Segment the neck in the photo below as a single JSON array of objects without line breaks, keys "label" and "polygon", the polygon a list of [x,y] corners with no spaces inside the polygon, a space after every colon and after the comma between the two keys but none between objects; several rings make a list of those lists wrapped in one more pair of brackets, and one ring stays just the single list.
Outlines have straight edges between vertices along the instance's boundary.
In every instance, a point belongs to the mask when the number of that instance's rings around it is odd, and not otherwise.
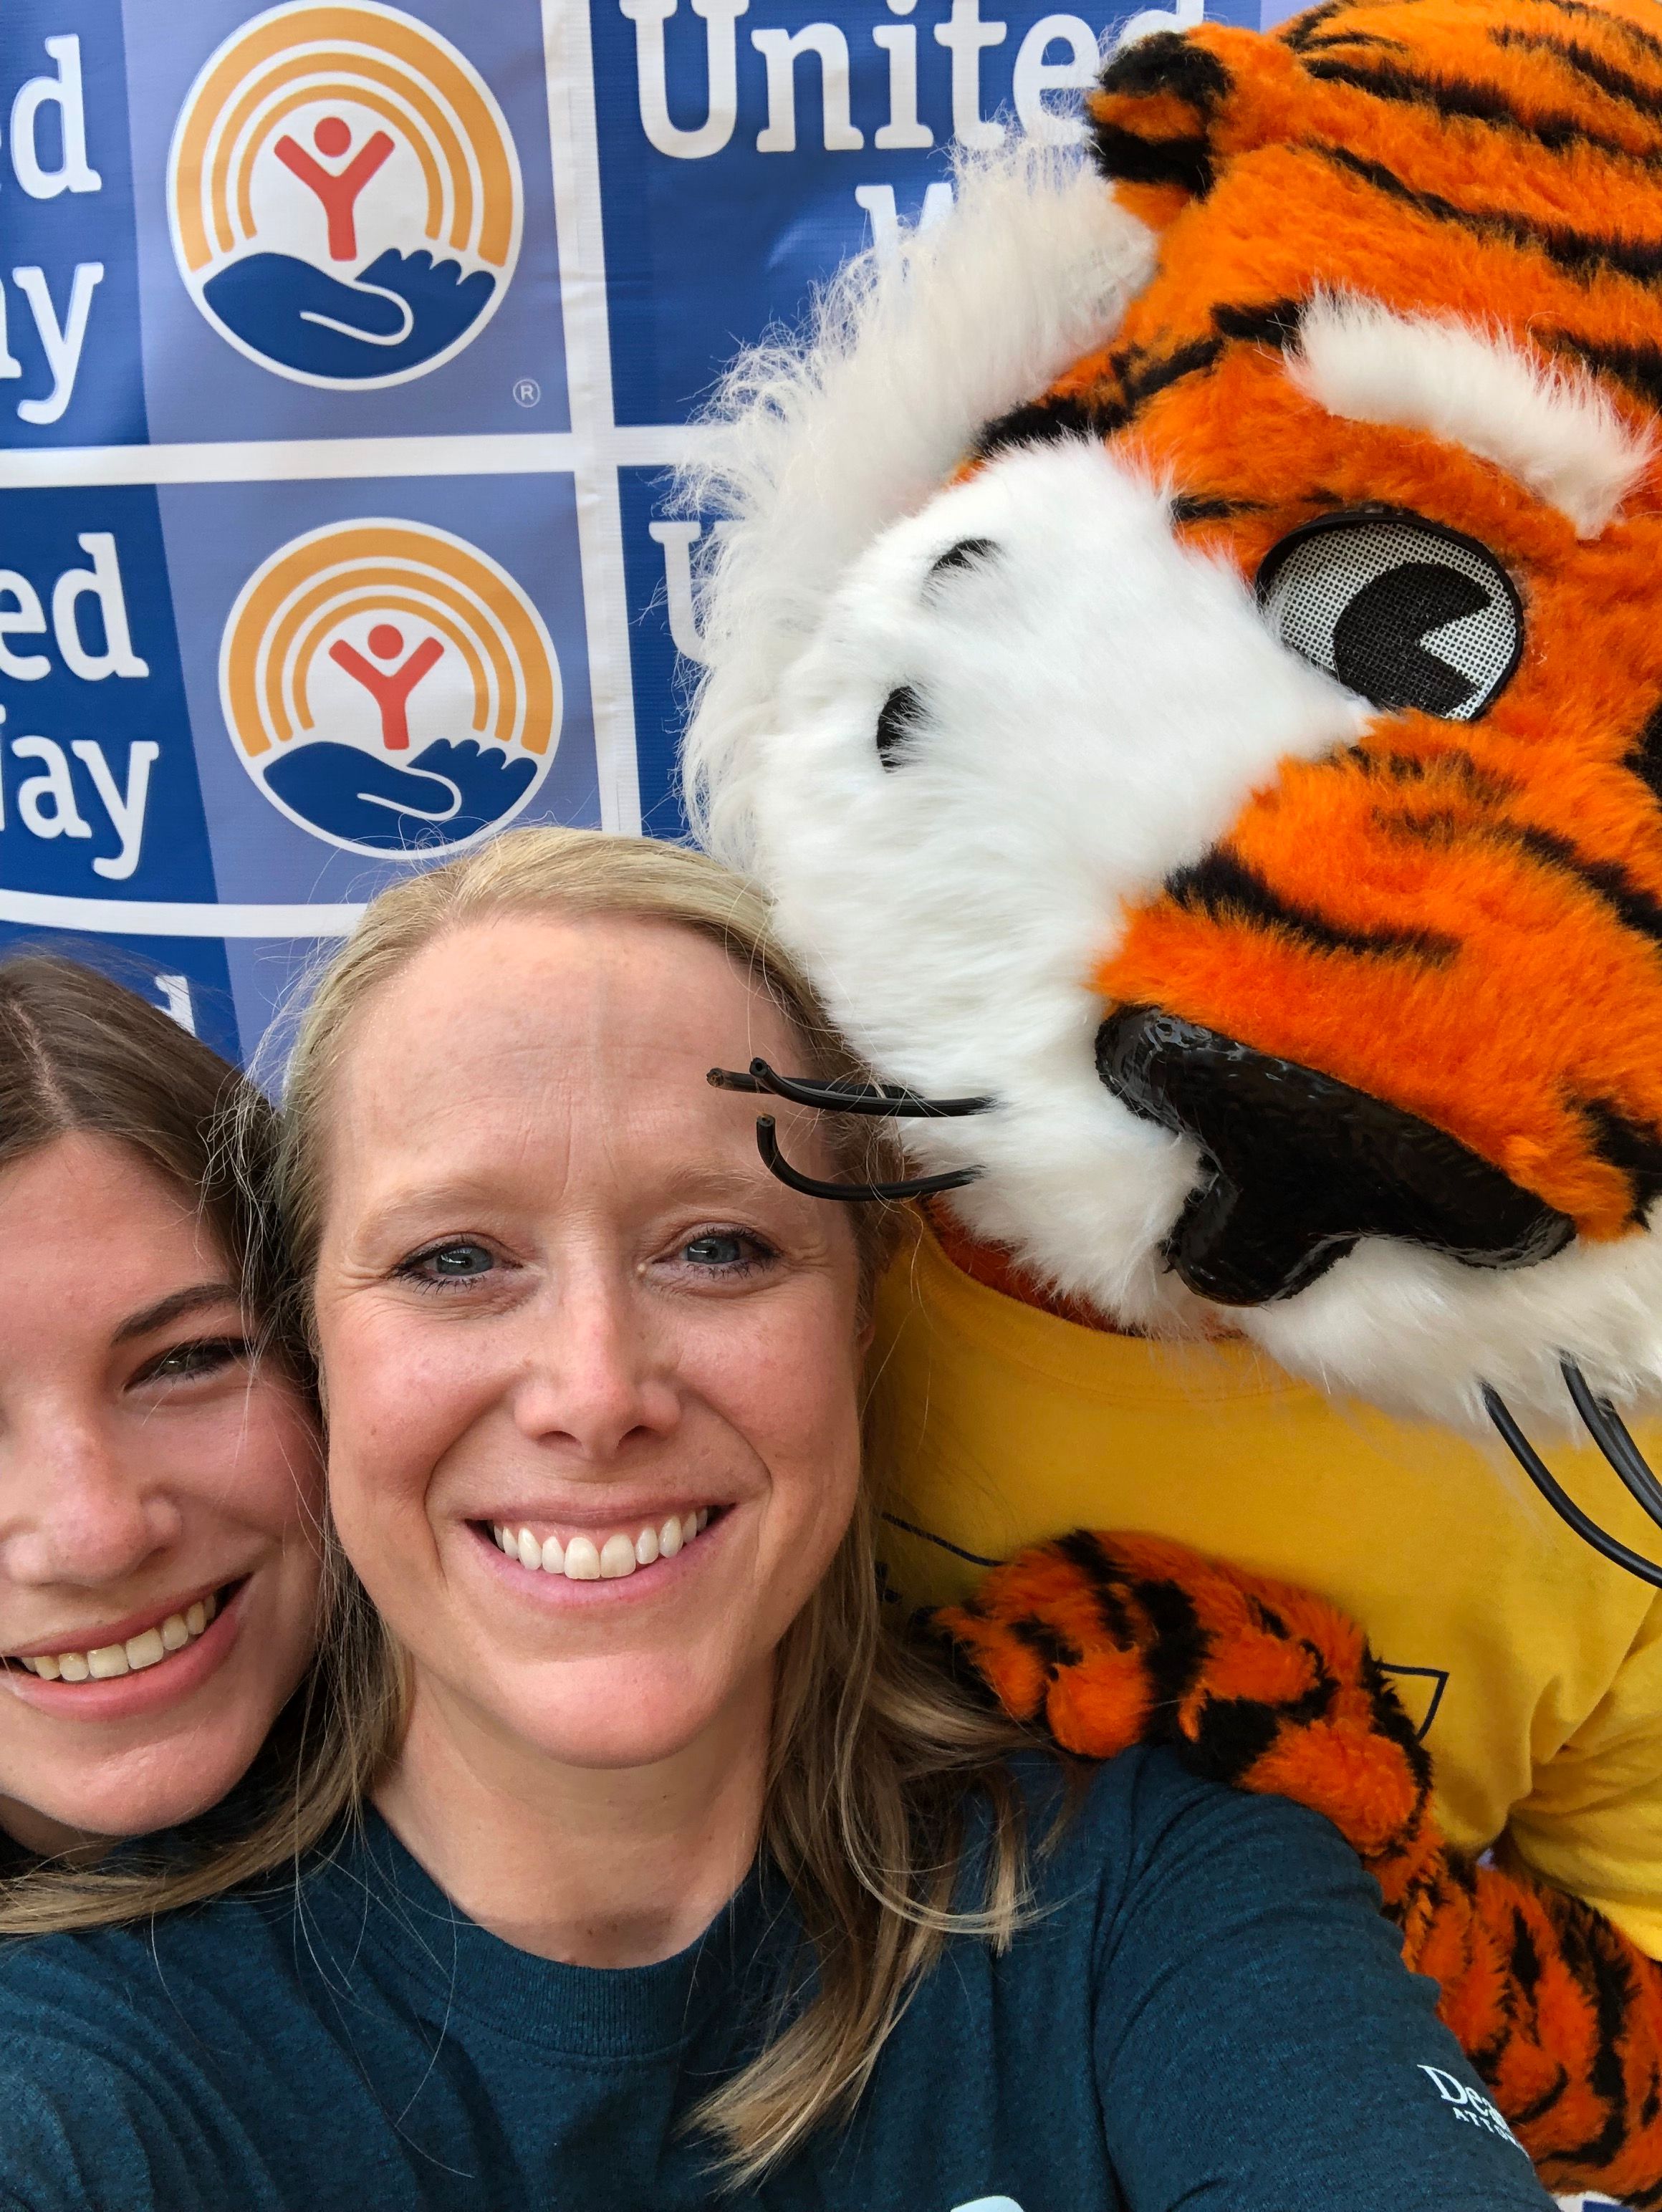
[{"label": "neck", "polygon": [[516,1948],[569,1964],[615,1969],[648,1965],[675,1955],[702,1935],[743,1881],[755,1854],[761,1829],[771,1703],[771,1673],[763,1669],[693,1742],[650,1765],[612,1769],[568,1766],[537,1751],[442,1685],[417,1680],[405,1743],[374,1799],[390,1826],[443,1891],[470,1917]]}]

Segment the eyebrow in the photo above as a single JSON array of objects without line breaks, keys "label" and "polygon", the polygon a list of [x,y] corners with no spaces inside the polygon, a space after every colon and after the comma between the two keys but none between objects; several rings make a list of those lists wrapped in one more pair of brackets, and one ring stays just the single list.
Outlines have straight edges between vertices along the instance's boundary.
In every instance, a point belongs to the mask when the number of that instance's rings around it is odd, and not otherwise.
[{"label": "eyebrow", "polygon": [[228,1279],[199,1283],[177,1291],[128,1316],[113,1333],[112,1344],[119,1345],[149,1334],[180,1318],[202,1310],[231,1304],[241,1306],[241,1295],[239,1286]]},{"label": "eyebrow", "polygon": [[1581,372],[1555,369],[1532,357],[1505,334],[1453,319],[1402,315],[1362,295],[1319,295],[1301,319],[1300,349],[1288,364],[1294,380],[1333,416],[1422,430],[1499,465],[1537,497],[1564,513],[1583,538],[1596,536],[1611,520],[1653,456],[1650,441],[1630,428],[1598,385]]}]

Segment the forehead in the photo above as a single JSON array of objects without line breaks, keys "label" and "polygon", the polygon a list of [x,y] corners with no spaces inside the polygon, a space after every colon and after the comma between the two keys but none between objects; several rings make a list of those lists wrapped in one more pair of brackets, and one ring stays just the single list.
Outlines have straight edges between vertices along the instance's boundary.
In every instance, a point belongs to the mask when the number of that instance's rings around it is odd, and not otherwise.
[{"label": "forehead", "polygon": [[450,1146],[478,1132],[488,1143],[557,1101],[568,1110],[594,1103],[616,1128],[673,1121],[685,1135],[699,1125],[721,1136],[734,1124],[731,1104],[703,1079],[715,1063],[743,1065],[752,1054],[800,1057],[784,1017],[715,940],[684,926],[624,915],[575,919],[514,916],[462,927],[425,947],[379,993],[349,1032],[339,1075],[335,1142],[405,1153],[432,1143]]},{"label": "forehead", "polygon": [[0,1170],[0,1279],[19,1263],[34,1280],[46,1267],[84,1276],[91,1297],[106,1289],[124,1291],[132,1278],[153,1283],[158,1268],[180,1268],[199,1275],[223,1266],[213,1231],[187,1193],[175,1187],[125,1145],[104,1136],[76,1132],[51,1141]]}]

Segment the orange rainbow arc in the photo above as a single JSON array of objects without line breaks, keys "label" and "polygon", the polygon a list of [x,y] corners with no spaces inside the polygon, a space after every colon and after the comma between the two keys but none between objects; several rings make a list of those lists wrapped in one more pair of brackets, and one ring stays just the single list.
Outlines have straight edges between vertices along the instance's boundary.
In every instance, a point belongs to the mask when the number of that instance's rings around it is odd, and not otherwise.
[{"label": "orange rainbow arc", "polygon": [[415,148],[428,182],[428,234],[436,239],[444,232],[443,204],[448,187],[448,244],[494,267],[505,267],[514,251],[518,204],[516,165],[506,131],[492,101],[438,35],[387,9],[346,4],[283,9],[232,40],[205,69],[181,116],[173,160],[173,195],[182,258],[193,275],[237,244],[232,204],[245,239],[252,230],[247,171],[281,116],[270,114],[250,130],[259,110],[301,77],[328,78],[312,93],[279,104],[283,114],[308,97],[350,98],[400,125],[401,135]]},{"label": "orange rainbow arc", "polygon": [[326,528],[287,547],[250,580],[229,621],[222,652],[222,692],[228,725],[250,762],[315,727],[309,692],[315,660],[327,636],[354,615],[399,611],[423,622],[456,647],[471,679],[474,731],[538,757],[549,751],[561,711],[557,659],[539,616],[511,580],[466,542],[429,529],[392,521],[368,521]]}]

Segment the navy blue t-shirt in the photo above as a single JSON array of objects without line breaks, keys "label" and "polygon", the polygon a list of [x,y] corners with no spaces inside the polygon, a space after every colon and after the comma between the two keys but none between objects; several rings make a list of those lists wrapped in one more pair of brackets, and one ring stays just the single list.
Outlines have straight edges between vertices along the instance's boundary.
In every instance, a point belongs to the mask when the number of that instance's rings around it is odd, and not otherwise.
[{"label": "navy blue t-shirt", "polygon": [[[1287,1802],[1231,1795],[1186,1776],[1165,1753],[1133,1752],[1100,1770],[1052,1851],[1035,1853],[1036,1917],[1002,1957],[972,1939],[953,1939],[892,2034],[858,2110],[756,2187],[724,2199],[712,2146],[680,2126],[691,2107],[754,2051],[797,1942],[778,1887],[753,1877],[697,1945],[659,1966],[610,1972],[552,1963],[516,1950],[461,1917],[378,1819],[295,1882],[126,1931],[15,1943],[0,1954],[0,2206],[48,2212],[675,2212],[721,2202],[776,2212],[1496,2212],[1549,2203],[1434,2012],[1434,1987],[1403,1970],[1370,1878],[1324,1820]],[[1035,1759],[1021,1774],[1042,1834],[1055,1773]]]}]

